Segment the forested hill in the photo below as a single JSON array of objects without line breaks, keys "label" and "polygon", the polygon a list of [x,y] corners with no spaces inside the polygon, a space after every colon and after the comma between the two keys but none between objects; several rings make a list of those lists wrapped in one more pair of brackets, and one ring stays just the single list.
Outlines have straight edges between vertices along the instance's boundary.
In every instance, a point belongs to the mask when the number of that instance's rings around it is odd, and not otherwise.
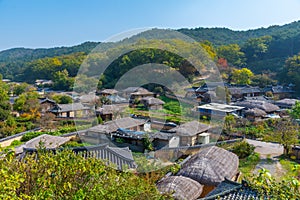
[{"label": "forested hill", "polygon": [[[292,57],[300,52],[300,21],[280,26],[271,26],[267,28],[263,28],[245,31],[235,31],[225,28],[209,28],[179,29],[178,31],[187,35],[200,42],[202,46],[205,48],[217,63],[219,58],[224,58],[229,65],[237,68],[246,67],[258,74],[263,73],[268,74],[272,71],[273,77],[279,78],[284,69],[285,62],[288,57]],[[62,47],[38,49],[15,48],[0,52],[0,73],[3,77],[18,81],[34,82],[35,78],[53,78],[53,74],[58,71],[67,70],[70,76],[74,76],[81,63],[89,52],[99,44],[98,42],[87,42],[82,44],[70,47]],[[164,31],[157,29],[153,29],[121,41],[125,44],[129,43],[131,39],[148,38],[153,38],[153,35],[164,37],[162,34],[168,34],[168,37],[175,38],[177,35],[171,32]],[[144,59],[143,55],[139,55],[132,64],[132,66]],[[114,43],[102,43],[109,47],[114,46]],[[125,62],[121,64],[126,68],[129,62]],[[281,80],[287,80],[285,75]],[[161,58],[160,60],[168,59],[167,58]]]},{"label": "forested hill", "polygon": [[68,47],[43,48],[34,49],[24,48],[16,48],[5,50],[0,52],[0,62],[22,61],[23,62],[30,61],[36,59],[47,57],[51,57],[65,55],[79,52],[83,52],[87,54],[100,43],[98,42],[86,42],[79,45]]},{"label": "forested hill", "polygon": [[280,26],[276,25],[266,28],[262,28],[244,31],[234,31],[227,28],[202,28],[202,27],[190,29],[183,28],[178,30],[178,31],[187,35],[191,37],[197,41],[202,41],[207,40],[211,42],[215,45],[224,45],[231,44],[235,43],[241,45],[251,38],[256,38],[267,35],[274,37],[274,39],[280,39],[284,40],[298,36],[300,33],[300,21],[296,21],[298,22],[294,22],[284,25]]}]

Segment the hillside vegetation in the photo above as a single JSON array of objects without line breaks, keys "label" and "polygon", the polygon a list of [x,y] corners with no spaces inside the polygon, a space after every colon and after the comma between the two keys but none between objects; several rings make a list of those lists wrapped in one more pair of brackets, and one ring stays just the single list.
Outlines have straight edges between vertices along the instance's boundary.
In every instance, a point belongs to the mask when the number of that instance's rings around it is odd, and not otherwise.
[{"label": "hillside vegetation", "polygon": [[[298,68],[288,72],[285,66],[287,59],[297,55],[300,51],[300,22],[294,22],[289,24],[281,26],[274,26],[252,30],[244,31],[235,31],[225,28],[209,28],[179,29],[178,31],[194,38],[220,67],[221,72],[226,71],[227,77],[232,67],[237,68],[241,68],[246,67],[256,74],[267,75],[269,78],[277,80],[281,83],[288,83],[289,79],[287,74],[298,73]],[[31,83],[38,79],[54,79],[58,72],[63,76],[71,78],[75,76],[82,62],[91,51],[100,43],[92,42],[87,42],[80,45],[69,47],[64,47],[44,49],[31,49],[19,48],[7,50],[0,52],[0,72],[4,77],[17,81],[25,81]],[[122,56],[112,63],[109,67],[106,76],[102,77],[100,87],[113,87],[119,77],[135,66],[146,63],[158,63],[165,64],[178,70],[189,80],[193,80],[194,77],[198,75],[188,62],[184,59],[174,54],[156,49],[140,49]],[[144,40],[152,37],[153,34],[163,38],[163,32],[158,29],[154,29],[142,33],[118,43],[119,47],[112,43],[101,43],[105,47],[113,49],[117,51],[129,44],[132,39],[139,39],[142,44],[155,44],[159,49],[159,40]],[[190,52],[193,53],[193,46],[177,39],[173,39],[174,45],[181,45],[185,54]],[[91,63],[91,69],[97,67],[97,59],[102,58],[96,55],[94,63]],[[72,79],[69,83],[73,83]]]}]

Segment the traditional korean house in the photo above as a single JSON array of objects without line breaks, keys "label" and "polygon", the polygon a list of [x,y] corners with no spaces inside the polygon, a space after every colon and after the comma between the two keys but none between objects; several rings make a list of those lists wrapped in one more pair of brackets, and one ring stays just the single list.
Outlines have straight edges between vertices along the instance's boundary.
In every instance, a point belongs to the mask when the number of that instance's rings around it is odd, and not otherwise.
[{"label": "traditional korean house", "polygon": [[233,87],[228,87],[228,90],[231,96],[231,101],[234,102],[234,101],[241,100],[246,97],[255,97],[263,95],[264,93],[259,87],[245,86],[231,86]]},{"label": "traditional korean house", "polygon": [[53,100],[46,98],[42,99],[40,99],[39,104],[40,102],[41,112],[44,113],[50,110],[56,106],[56,102]]},{"label": "traditional korean house", "polygon": [[81,95],[79,98],[79,102],[83,104],[83,105],[90,106],[94,106],[99,99],[99,97],[94,94],[84,94],[86,95]]},{"label": "traditional korean house", "polygon": [[265,88],[264,87],[264,92],[266,93],[271,92],[273,95],[275,99],[291,98],[295,92],[291,87],[287,86],[278,85],[276,86],[269,86]]},{"label": "traditional korean house", "polygon": [[161,100],[157,98],[153,97],[145,97],[140,100],[140,103],[144,104],[144,106],[146,109],[153,110],[159,110],[163,109],[164,101]]},{"label": "traditional korean house", "polygon": [[179,171],[176,175],[188,177],[196,181],[202,185],[204,185],[203,191],[201,197],[205,196],[214,189],[222,182],[226,179],[235,180],[238,174],[239,159],[237,155],[226,150],[215,146],[211,147],[207,147],[195,154],[189,159],[185,162],[184,162]]},{"label": "traditional korean house", "polygon": [[90,108],[84,106],[83,104],[79,103],[74,103],[70,104],[58,104],[56,105],[51,109],[48,111],[56,115],[56,118],[70,118],[68,119],[76,118],[87,117],[89,116]]},{"label": "traditional korean house", "polygon": [[233,114],[238,116],[242,116],[242,111],[246,108],[242,106],[232,105],[223,104],[215,103],[208,103],[210,104],[206,104],[199,106],[198,107],[198,111],[200,112],[200,116],[202,117],[204,116],[208,118],[214,117],[221,118],[229,114]]},{"label": "traditional korean house", "polygon": [[20,146],[15,148],[16,154],[19,154],[23,152],[25,148],[26,149],[31,149],[46,148],[50,149],[57,148],[69,141],[70,139],[65,137],[55,136],[45,134],[38,136],[28,141]]},{"label": "traditional korean house", "polygon": [[271,103],[265,101],[253,100],[246,100],[248,101],[243,101],[235,103],[234,105],[239,106],[241,106],[250,109],[257,108],[261,110],[262,110],[268,114],[273,114],[280,109],[278,106]]},{"label": "traditional korean house", "polygon": [[193,146],[197,144],[201,144],[202,142],[202,138],[201,134],[207,132],[210,127],[207,125],[206,125],[195,120],[190,122],[182,124],[181,125],[169,130],[175,132],[174,136],[172,137],[176,138],[176,136],[179,140],[179,146]]},{"label": "traditional korean house", "polygon": [[142,131],[144,130],[144,126],[146,122],[143,120],[134,119],[130,117],[125,117],[127,118],[122,118],[111,121],[106,122],[103,124],[98,125],[93,127],[89,129],[84,133],[80,135],[83,140],[90,143],[95,144],[105,143],[109,143],[114,139],[113,136],[120,128],[129,130],[134,131]]},{"label": "traditional korean house", "polygon": [[[94,158],[103,160],[106,164],[115,168],[120,171],[123,170],[131,169],[135,169],[137,166],[134,160],[131,150],[127,147],[120,148],[118,147],[111,147],[106,144],[102,144],[102,145],[91,146],[79,147],[70,148],[69,150],[71,150],[76,154],[85,158]],[[53,152],[63,150],[63,148],[59,148],[60,145],[55,145],[57,140],[49,139],[45,140],[48,141],[52,141],[51,145],[48,145],[51,143],[47,142],[46,143],[47,147],[44,149]],[[20,157],[22,160],[27,154],[38,153],[36,147],[32,147],[32,145],[23,148],[23,152]],[[35,142],[40,140],[38,139],[42,137],[37,137],[39,138],[34,138],[35,140],[34,144]],[[51,136],[54,137],[58,137],[56,136]]]},{"label": "traditional korean house", "polygon": [[96,116],[98,117],[102,117],[100,118],[104,121],[108,121],[112,120],[118,116],[118,111],[119,113],[120,109],[117,105],[102,105],[102,107],[96,110]]},{"label": "traditional korean house", "polygon": [[96,93],[99,94],[101,96],[106,96],[106,97],[111,95],[115,95],[119,92],[117,90],[113,89],[104,89]]},{"label": "traditional korean house", "polygon": [[253,122],[254,121],[259,121],[263,119],[267,114],[265,111],[258,108],[251,108],[253,109],[249,109],[245,111],[245,116],[248,120]]},{"label": "traditional korean house", "polygon": [[197,199],[201,195],[203,188],[203,186],[196,181],[187,177],[181,176],[168,176],[170,177],[166,177],[159,181],[156,185],[158,190],[163,194],[171,194],[174,199],[179,200],[193,200]]},{"label": "traditional korean house", "polygon": [[203,198],[197,199],[200,200],[216,200],[214,199],[223,200],[251,200],[270,199],[268,198],[263,196],[254,190],[250,188],[246,182],[244,181],[241,183],[229,180],[226,177],[225,180],[220,183],[217,187]]},{"label": "traditional korean house", "polygon": [[279,106],[280,109],[290,109],[295,105],[297,101],[300,101],[297,99],[292,99],[284,98],[286,99],[279,100],[274,102],[275,105]]},{"label": "traditional korean house", "polygon": [[155,94],[152,92],[150,92],[146,89],[142,88],[138,88],[136,92],[130,93],[129,106],[132,107],[137,104],[140,103],[141,99],[147,97],[155,97]]}]

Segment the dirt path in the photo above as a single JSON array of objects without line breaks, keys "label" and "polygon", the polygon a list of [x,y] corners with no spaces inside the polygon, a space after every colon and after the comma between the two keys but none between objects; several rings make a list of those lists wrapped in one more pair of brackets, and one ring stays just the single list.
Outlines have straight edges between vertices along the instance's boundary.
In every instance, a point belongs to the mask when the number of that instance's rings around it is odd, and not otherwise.
[{"label": "dirt path", "polygon": [[253,140],[247,139],[247,142],[255,146],[255,152],[259,153],[260,155],[261,160],[260,161],[257,165],[253,173],[258,173],[258,170],[262,168],[269,170],[272,175],[276,178],[280,178],[285,172],[285,171],[280,163],[278,158],[283,152],[283,148],[281,145],[274,143],[264,142]]}]

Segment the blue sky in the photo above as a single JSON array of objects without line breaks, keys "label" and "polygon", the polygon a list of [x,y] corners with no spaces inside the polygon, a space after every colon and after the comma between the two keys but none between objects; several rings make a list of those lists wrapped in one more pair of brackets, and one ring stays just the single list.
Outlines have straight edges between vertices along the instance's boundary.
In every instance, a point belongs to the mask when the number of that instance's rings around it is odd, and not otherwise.
[{"label": "blue sky", "polygon": [[244,30],[262,27],[267,27],[271,25],[280,25],[300,20],[300,0],[199,0],[94,0],[0,0],[0,50],[16,47],[26,47],[30,48],[64,46],[69,46],[81,43],[87,41],[102,41],[115,34],[137,28],[153,27],[166,28],[181,28],[185,27],[189,28],[202,27],[227,27],[236,30]]}]

